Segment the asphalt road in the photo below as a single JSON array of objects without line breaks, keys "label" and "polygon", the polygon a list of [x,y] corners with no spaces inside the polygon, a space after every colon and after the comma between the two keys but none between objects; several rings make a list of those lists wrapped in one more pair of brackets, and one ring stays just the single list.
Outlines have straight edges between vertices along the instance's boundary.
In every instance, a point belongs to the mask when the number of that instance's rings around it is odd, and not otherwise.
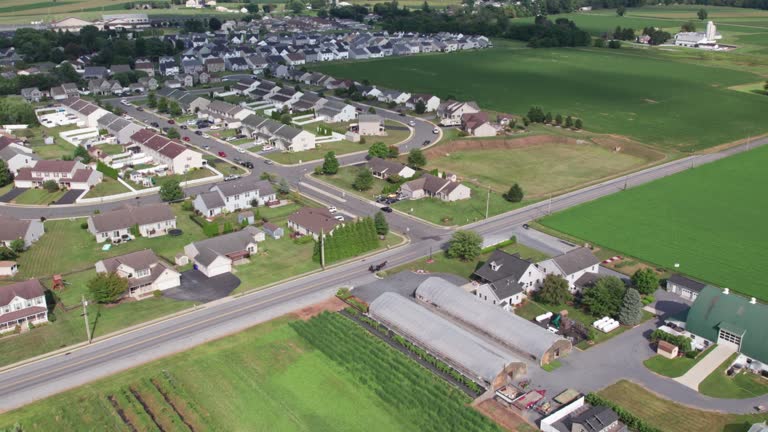
[{"label": "asphalt road", "polygon": [[[74,351],[0,372],[0,410],[7,410],[123,370],[235,332],[315,302],[333,293],[339,286],[360,285],[374,280],[367,270],[369,264],[387,260],[391,267],[406,263],[443,248],[452,231],[416,220],[406,215],[396,212],[386,215],[393,229],[407,234],[410,241],[407,245],[286,283],[253,294],[210,303],[190,313],[104,340]],[[524,223],[542,216],[672,174],[743,151],[746,145],[717,153],[689,157],[654,167],[620,178],[608,181],[466,226],[487,237],[510,237]],[[189,136],[191,145],[209,145],[212,151],[223,151],[254,162],[255,167],[251,175],[257,176],[264,171],[271,171],[286,178],[304,194],[323,203],[336,206],[342,212],[358,216],[375,213],[378,209],[375,204],[304,177],[304,173],[313,171],[314,163],[291,167],[265,164],[259,155],[233,153],[232,146],[182,130],[182,136]],[[119,202],[92,206],[61,207],[38,209],[0,207],[2,213],[24,218],[77,216],[91,214],[97,207],[103,209],[125,203]],[[420,145],[426,139],[434,139],[432,123],[413,118],[416,123],[414,135],[400,147]],[[126,107],[130,115],[143,120],[161,123],[162,118]],[[363,161],[363,155],[351,155],[340,158],[343,164]],[[140,204],[159,200],[155,195],[136,199]],[[402,121],[397,114],[378,110],[383,116]],[[768,143],[768,138],[751,143],[751,147]],[[205,187],[187,189],[188,194],[200,192]]]}]

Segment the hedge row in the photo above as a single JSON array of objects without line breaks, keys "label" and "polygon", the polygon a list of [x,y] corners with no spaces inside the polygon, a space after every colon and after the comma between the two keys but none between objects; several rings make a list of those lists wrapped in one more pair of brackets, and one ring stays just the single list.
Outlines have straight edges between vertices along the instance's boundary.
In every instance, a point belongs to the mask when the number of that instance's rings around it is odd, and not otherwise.
[{"label": "hedge row", "polygon": [[97,163],[97,171],[101,172],[106,176],[116,180],[118,179],[118,175],[119,173],[117,169],[112,168],[100,161],[98,162]]},{"label": "hedge row", "polygon": [[[360,255],[371,250],[376,249],[379,245],[379,241],[374,222],[371,218],[366,217],[358,221],[347,224],[334,230],[332,235],[326,235],[323,241],[325,264],[331,263]],[[316,263],[321,261],[321,241],[316,241],[313,255],[313,259]]]},{"label": "hedge row", "polygon": [[637,417],[620,406],[594,393],[589,393],[585,398],[586,402],[594,406],[605,406],[609,407],[616,412],[623,423],[636,432],[662,432],[661,430],[649,425],[643,420]]}]

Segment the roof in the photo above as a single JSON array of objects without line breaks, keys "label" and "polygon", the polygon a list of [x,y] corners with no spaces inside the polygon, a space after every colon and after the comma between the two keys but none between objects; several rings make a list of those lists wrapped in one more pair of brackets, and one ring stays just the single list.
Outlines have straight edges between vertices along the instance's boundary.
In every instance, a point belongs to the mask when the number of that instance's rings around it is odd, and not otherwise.
[{"label": "roof", "polygon": [[8,313],[0,315],[0,323],[6,323],[18,320],[19,318],[23,318],[42,313],[47,311],[47,307],[43,306],[33,306],[26,308],[22,309]]},{"label": "roof", "polygon": [[271,183],[265,180],[254,181],[250,178],[246,178],[232,182],[227,182],[216,185],[211,190],[217,189],[224,197],[228,197],[252,191],[258,191],[260,196],[269,195],[274,193],[274,189]]},{"label": "roof", "polygon": [[516,294],[523,292],[523,287],[519,283],[517,278],[513,277],[510,277],[491,283],[490,286],[500,300],[503,300],[513,296]]},{"label": "roof", "polygon": [[210,191],[203,193],[199,194],[199,198],[200,198],[207,209],[212,209],[222,207],[226,204],[223,199],[219,193],[214,191]]},{"label": "roof", "polygon": [[46,172],[69,173],[73,170],[78,163],[77,161],[51,160],[39,160],[32,169],[32,171],[37,172]]},{"label": "roof", "polygon": [[430,277],[419,285],[416,291],[417,298],[435,306],[441,311],[503,343],[518,352],[524,353],[540,361],[546,352],[552,348],[555,343],[566,340],[523,318],[499,307],[483,301],[459,287],[441,278],[435,277]]},{"label": "roof", "polygon": [[248,245],[255,242],[255,235],[261,231],[257,227],[249,226],[242,230],[235,232],[203,240],[193,243],[198,252],[194,259],[204,265],[208,265],[220,256],[224,256],[244,251]]},{"label": "roof", "polygon": [[569,275],[581,271],[598,264],[600,262],[587,247],[581,247],[569,251],[561,255],[554,257],[553,260],[562,271],[564,274]]},{"label": "roof", "polygon": [[580,424],[586,432],[600,432],[619,419],[618,414],[609,407],[605,406],[593,406],[571,418],[571,423]]},{"label": "roof", "polygon": [[686,330],[711,341],[717,341],[719,330],[722,329],[739,334],[743,333],[741,344],[741,352],[746,355],[764,363],[768,363],[768,334],[765,330],[768,326],[768,306],[757,302],[751,304],[750,299],[731,293],[726,295],[719,289],[708,285],[699,294],[688,312],[686,323]]},{"label": "roof", "polygon": [[20,297],[26,299],[31,299],[45,295],[44,294],[44,289],[41,283],[36,279],[31,279],[29,280],[20,282],[4,286],[0,286],[0,305],[7,305],[16,297]]},{"label": "roof", "polygon": [[329,233],[340,223],[326,208],[317,208],[303,207],[288,217],[288,221],[306,229],[311,232],[318,234],[322,232]]},{"label": "roof", "polygon": [[368,164],[371,170],[378,173],[397,174],[402,171],[406,166],[396,161],[391,161],[376,157],[369,159]]},{"label": "roof", "polygon": [[137,224],[142,225],[165,221],[175,219],[175,215],[168,204],[153,204],[139,207],[128,207],[90,216],[94,227],[97,232],[103,232],[127,228]]},{"label": "roof", "polygon": [[445,358],[458,367],[488,382],[492,382],[510,363],[520,362],[520,359],[498,346],[477,336],[413,301],[399,294],[386,291],[371,303],[369,309],[371,316],[439,356]]},{"label": "roof", "polygon": [[358,123],[363,123],[367,122],[374,123],[378,123],[382,122],[382,117],[378,115],[372,114],[360,114],[358,117]]},{"label": "roof", "polygon": [[115,272],[121,264],[135,270],[147,269],[158,262],[159,262],[159,259],[151,249],[142,250],[102,260],[102,262],[108,272]]},{"label": "roof", "polygon": [[677,347],[677,346],[669,342],[663,340],[659,340],[658,343],[658,348],[663,351],[669,353],[673,353]]},{"label": "roof", "polygon": [[694,291],[699,292],[704,289],[707,285],[703,283],[689,278],[680,274],[672,274],[667,280],[667,281],[680,286],[690,289]]},{"label": "roof", "polygon": [[519,257],[517,254],[510,254],[502,250],[496,249],[482,266],[475,271],[473,275],[474,276],[489,282],[494,282],[509,278],[511,277],[519,281],[529,267],[532,263]]}]

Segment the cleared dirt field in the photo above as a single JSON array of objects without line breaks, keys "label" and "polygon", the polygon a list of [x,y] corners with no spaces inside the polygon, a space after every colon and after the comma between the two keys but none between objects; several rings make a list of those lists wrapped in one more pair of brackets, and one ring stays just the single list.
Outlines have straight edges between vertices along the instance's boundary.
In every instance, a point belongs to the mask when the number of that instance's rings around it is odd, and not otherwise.
[{"label": "cleared dirt field", "polygon": [[606,136],[587,140],[551,135],[540,135],[520,138],[477,140],[457,140],[426,150],[428,168],[455,173],[464,179],[485,186],[489,185],[496,191],[506,191],[515,181],[522,186],[528,199],[542,198],[550,194],[563,192],[605,178],[636,170],[640,167],[664,159],[664,154],[628,141]]}]

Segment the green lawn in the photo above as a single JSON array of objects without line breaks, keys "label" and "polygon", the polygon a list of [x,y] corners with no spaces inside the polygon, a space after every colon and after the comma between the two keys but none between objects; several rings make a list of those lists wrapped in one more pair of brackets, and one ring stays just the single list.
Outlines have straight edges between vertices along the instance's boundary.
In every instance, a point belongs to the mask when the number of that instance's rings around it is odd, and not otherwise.
[{"label": "green lawn", "polygon": [[129,192],[129,189],[117,180],[104,176],[103,181],[98,184],[85,194],[84,198],[106,197],[107,196]]},{"label": "green lawn", "polygon": [[[136,368],[3,414],[0,418],[0,428],[7,428],[19,422],[26,432],[61,430],[129,430],[109,401],[110,396],[114,397],[123,413],[137,430],[157,429],[149,415],[166,430],[280,431],[411,431],[422,415],[420,409],[402,410],[395,405],[399,395],[383,394],[382,385],[389,376],[368,374],[365,381],[349,371],[344,362],[331,359],[300,336],[285,318],[254,327],[248,330]],[[428,388],[433,398],[427,411],[447,404],[452,407],[442,424],[454,421],[457,411],[476,418],[467,431],[494,429],[492,424],[464,405],[470,401],[406,357],[377,341],[350,322],[352,333],[338,336],[342,340],[352,340],[363,348],[380,350],[397,361],[396,370],[410,372],[409,378],[398,382],[400,392],[420,394]],[[136,402],[128,388],[139,394],[144,406]],[[191,429],[179,423],[180,413]],[[163,398],[157,389],[161,389],[168,399]]]},{"label": "green lawn", "polygon": [[715,347],[713,346],[699,354],[696,358],[692,359],[684,356],[673,359],[671,359],[658,355],[652,357],[644,361],[645,366],[652,371],[658,374],[672,378],[676,378],[682,376],[706,356]]},{"label": "green lawn", "polygon": [[124,147],[123,145],[117,144],[102,144],[98,146],[98,149],[102,150],[105,154],[109,155],[113,155],[120,154],[125,152]]},{"label": "green lawn", "polygon": [[699,392],[708,396],[718,398],[741,399],[751,398],[768,394],[768,380],[758,375],[744,372],[739,373],[733,377],[729,377],[725,374],[727,369],[737,357],[739,353],[735,353],[730,357],[699,384]]},{"label": "green lawn", "polygon": [[86,219],[66,220],[51,220],[45,222],[46,234],[18,258],[20,270],[17,278],[46,277],[58,273],[66,273],[87,269],[93,266],[96,261],[106,258],[148,248],[152,249],[160,256],[171,262],[176,254],[182,252],[185,244],[205,238],[201,228],[190,220],[187,212],[182,211],[178,203],[171,206],[177,217],[177,227],[183,231],[182,235],[176,237],[164,236],[153,238],[138,238],[130,242],[114,246],[107,252],[100,250],[104,243],[97,243],[92,235],[80,226]]},{"label": "green lawn", "polygon": [[37,205],[47,205],[56,201],[64,195],[67,191],[61,190],[52,193],[42,189],[29,189],[15,198],[13,202],[16,204]]},{"label": "green lawn", "polygon": [[765,166],[768,161],[768,147],[763,147],[709,164],[558,213],[540,220],[542,224],[565,233],[669,269],[679,262],[679,271],[712,283],[728,287],[744,294],[768,300],[768,283],[761,270],[765,239],[768,235],[768,226],[764,223],[768,205],[762,186],[768,178]]},{"label": "green lawn", "polygon": [[631,382],[622,380],[598,392],[599,395],[610,400],[654,427],[666,432],[747,432],[752,424],[768,420],[768,414],[737,415],[711,411],[703,411],[691,408],[659,397],[640,386]]},{"label": "green lawn", "polygon": [[[496,48],[445,55],[426,55],[313,65],[309,67],[338,78],[366,79],[378,85],[412,91],[434,93],[442,98],[452,95],[462,100],[476,100],[482,108],[516,114],[525,114],[531,106],[542,106],[544,110],[582,118],[586,129],[595,132],[626,135],[641,142],[669,149],[693,151],[767,132],[768,128],[762,113],[768,110],[768,98],[760,98],[730,90],[729,86],[760,81],[761,77],[752,73],[715,67],[703,67],[657,50],[624,49],[620,50],[594,49],[520,49],[499,44]],[[709,109],[716,99],[718,109]]]}]

